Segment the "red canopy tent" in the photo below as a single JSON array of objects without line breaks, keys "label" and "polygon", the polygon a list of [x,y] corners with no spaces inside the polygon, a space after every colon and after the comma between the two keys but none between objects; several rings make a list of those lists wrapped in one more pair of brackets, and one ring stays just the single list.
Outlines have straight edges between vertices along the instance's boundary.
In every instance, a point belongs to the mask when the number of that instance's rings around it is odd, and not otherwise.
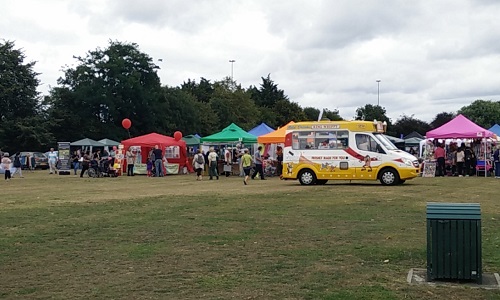
[{"label": "red canopy tent", "polygon": [[[189,163],[187,157],[187,147],[185,141],[181,139],[177,141],[175,138],[163,135],[156,133],[152,133],[141,136],[135,137],[130,139],[124,140],[120,143],[124,145],[124,153],[132,146],[141,146],[141,153],[149,153],[149,151],[157,145],[158,145],[165,155],[165,147],[176,146],[180,147],[178,157],[168,157],[167,159],[169,163],[179,164],[179,170],[181,170],[185,165],[191,173],[192,171],[192,167]],[[147,155],[143,155],[141,163],[145,163],[147,159]],[[126,160],[124,160],[124,161],[126,165]]]}]

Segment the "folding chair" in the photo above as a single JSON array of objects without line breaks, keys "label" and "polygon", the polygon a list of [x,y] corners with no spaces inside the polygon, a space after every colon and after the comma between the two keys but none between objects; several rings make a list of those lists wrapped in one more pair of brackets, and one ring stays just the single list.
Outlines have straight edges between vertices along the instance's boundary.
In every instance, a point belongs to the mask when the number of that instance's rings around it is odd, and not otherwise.
[{"label": "folding chair", "polygon": [[493,169],[491,162],[488,160],[477,160],[475,170],[476,168],[476,176],[485,176],[485,173],[483,172],[486,172],[486,176],[490,176],[491,172]]}]

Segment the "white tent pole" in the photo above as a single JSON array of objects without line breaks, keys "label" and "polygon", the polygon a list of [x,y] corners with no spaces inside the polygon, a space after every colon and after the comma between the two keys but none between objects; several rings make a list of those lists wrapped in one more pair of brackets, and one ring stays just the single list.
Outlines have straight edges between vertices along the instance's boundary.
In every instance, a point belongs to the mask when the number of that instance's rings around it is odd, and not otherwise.
[{"label": "white tent pole", "polygon": [[485,133],[484,142],[484,178],[488,177],[486,175],[487,171],[488,173],[487,167],[488,169],[488,166],[486,162],[486,151],[488,150],[488,146],[486,144],[486,135]]}]

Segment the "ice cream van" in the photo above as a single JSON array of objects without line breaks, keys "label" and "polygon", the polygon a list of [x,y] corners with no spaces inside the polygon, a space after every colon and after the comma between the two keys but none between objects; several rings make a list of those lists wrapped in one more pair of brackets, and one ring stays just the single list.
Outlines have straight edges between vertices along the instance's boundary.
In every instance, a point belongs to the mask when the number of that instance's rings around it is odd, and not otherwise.
[{"label": "ice cream van", "polygon": [[283,154],[283,179],[298,179],[302,185],[325,184],[329,180],[378,180],[384,185],[396,185],[419,176],[419,164],[416,157],[395,147],[385,135],[387,124],[375,121],[334,121],[300,122],[289,125],[286,132]]}]

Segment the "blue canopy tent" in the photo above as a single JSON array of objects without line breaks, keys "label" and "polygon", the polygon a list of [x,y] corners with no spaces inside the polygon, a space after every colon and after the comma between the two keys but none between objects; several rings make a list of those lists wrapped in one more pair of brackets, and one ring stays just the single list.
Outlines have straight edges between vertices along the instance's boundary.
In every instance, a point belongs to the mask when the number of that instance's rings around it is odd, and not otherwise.
[{"label": "blue canopy tent", "polygon": [[257,137],[267,134],[271,132],[274,132],[275,130],[264,123],[262,123],[247,132]]},{"label": "blue canopy tent", "polygon": [[495,135],[500,136],[500,126],[499,124],[495,124],[495,125],[488,129],[490,131],[494,133]]}]

